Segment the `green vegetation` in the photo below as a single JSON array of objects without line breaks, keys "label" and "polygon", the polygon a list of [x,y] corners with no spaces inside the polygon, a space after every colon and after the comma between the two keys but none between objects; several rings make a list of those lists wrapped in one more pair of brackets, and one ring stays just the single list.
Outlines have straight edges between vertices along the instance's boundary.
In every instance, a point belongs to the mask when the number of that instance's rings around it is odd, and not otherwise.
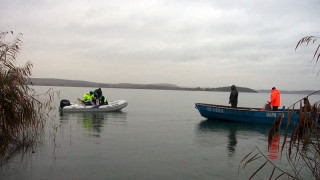
[{"label": "green vegetation", "polygon": [[[44,127],[45,121],[49,116],[49,112],[54,108],[51,105],[54,93],[50,90],[44,95],[49,96],[46,100],[40,100],[34,89],[26,84],[26,79],[30,79],[32,64],[29,60],[23,67],[18,67],[15,63],[17,55],[21,49],[22,43],[21,39],[22,35],[21,33],[16,36],[12,32],[0,32],[0,112],[0,165],[2,164],[15,153],[21,151],[27,151],[32,149],[41,136]],[[6,41],[8,37],[13,39],[7,43]]]}]

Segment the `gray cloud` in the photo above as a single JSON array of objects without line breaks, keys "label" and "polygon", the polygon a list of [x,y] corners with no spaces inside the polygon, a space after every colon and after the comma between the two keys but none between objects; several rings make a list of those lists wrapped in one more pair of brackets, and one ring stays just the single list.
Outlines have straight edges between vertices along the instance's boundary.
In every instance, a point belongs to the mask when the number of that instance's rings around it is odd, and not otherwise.
[{"label": "gray cloud", "polygon": [[[89,81],[117,83],[125,82],[134,83],[171,83],[183,86],[215,87],[233,84],[259,89],[268,88],[275,84],[283,89],[319,89],[317,73],[317,67],[313,70],[313,64],[309,63],[315,50],[313,46],[299,48],[296,53],[294,49],[298,40],[307,35],[317,35],[320,28],[318,21],[319,14],[319,3],[315,0],[308,1],[290,0],[278,1],[274,0],[263,2],[256,0],[237,1],[225,0],[217,0],[151,1],[85,1],[81,0],[65,1],[42,1],[2,0],[0,10],[0,31],[12,30],[23,33],[24,48],[21,56],[30,60],[34,63],[33,76],[88,80]],[[104,78],[99,69],[94,67],[105,68],[109,78]]]}]

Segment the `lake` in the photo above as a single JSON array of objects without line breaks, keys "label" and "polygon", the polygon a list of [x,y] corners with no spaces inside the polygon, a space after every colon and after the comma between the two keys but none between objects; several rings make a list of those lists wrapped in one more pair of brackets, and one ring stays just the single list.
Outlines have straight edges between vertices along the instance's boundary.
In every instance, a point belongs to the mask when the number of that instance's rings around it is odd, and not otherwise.
[{"label": "lake", "polygon": [[[120,112],[106,113],[66,113],[60,116],[57,109],[53,114],[54,120],[48,124],[44,138],[44,142],[34,149],[34,153],[22,155],[17,155],[1,168],[0,179],[145,179],[248,179],[243,170],[238,172],[240,161],[253,149],[258,146],[267,156],[267,135],[270,125],[259,125],[207,120],[201,117],[194,104],[199,102],[228,105],[229,92],[221,92],[181,91],[157,90],[113,89],[102,88],[103,94],[109,101],[123,99],[128,100],[128,106]],[[75,103],[77,98],[82,98],[83,94],[95,88],[63,87],[34,87],[40,94],[51,88],[60,92],[60,99],[68,99]],[[263,107],[271,95],[267,93],[240,93],[238,106],[249,107]],[[306,95],[288,94],[281,94],[281,104],[287,107]],[[319,100],[319,96],[314,96],[309,99],[311,103]],[[57,131],[52,130],[51,126],[58,126]],[[59,98],[54,104],[59,105]]]}]

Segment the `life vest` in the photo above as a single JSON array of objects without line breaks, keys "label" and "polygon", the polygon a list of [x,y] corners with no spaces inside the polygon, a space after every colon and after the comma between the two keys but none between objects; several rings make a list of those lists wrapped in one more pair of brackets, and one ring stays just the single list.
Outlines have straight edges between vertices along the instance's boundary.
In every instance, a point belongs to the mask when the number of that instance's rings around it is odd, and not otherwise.
[{"label": "life vest", "polygon": [[90,99],[92,99],[94,95],[92,95],[94,94],[90,95],[89,91],[88,93],[84,94],[83,99],[84,102],[88,102],[92,100]]}]

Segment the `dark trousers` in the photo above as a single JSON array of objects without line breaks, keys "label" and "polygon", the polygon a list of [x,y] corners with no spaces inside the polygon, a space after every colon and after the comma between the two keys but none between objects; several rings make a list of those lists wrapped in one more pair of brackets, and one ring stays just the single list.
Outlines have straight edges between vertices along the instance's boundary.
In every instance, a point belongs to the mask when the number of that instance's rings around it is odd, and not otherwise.
[{"label": "dark trousers", "polygon": [[271,110],[276,111],[278,110],[278,106],[273,106],[273,109]]},{"label": "dark trousers", "polygon": [[94,105],[96,105],[96,101],[97,102],[95,98],[92,98],[92,101]]},{"label": "dark trousers", "polygon": [[231,102],[231,106],[232,108],[236,108],[237,106],[237,102]]},{"label": "dark trousers", "polygon": [[84,105],[91,106],[92,106],[92,105],[91,101],[85,102],[83,100]]}]

